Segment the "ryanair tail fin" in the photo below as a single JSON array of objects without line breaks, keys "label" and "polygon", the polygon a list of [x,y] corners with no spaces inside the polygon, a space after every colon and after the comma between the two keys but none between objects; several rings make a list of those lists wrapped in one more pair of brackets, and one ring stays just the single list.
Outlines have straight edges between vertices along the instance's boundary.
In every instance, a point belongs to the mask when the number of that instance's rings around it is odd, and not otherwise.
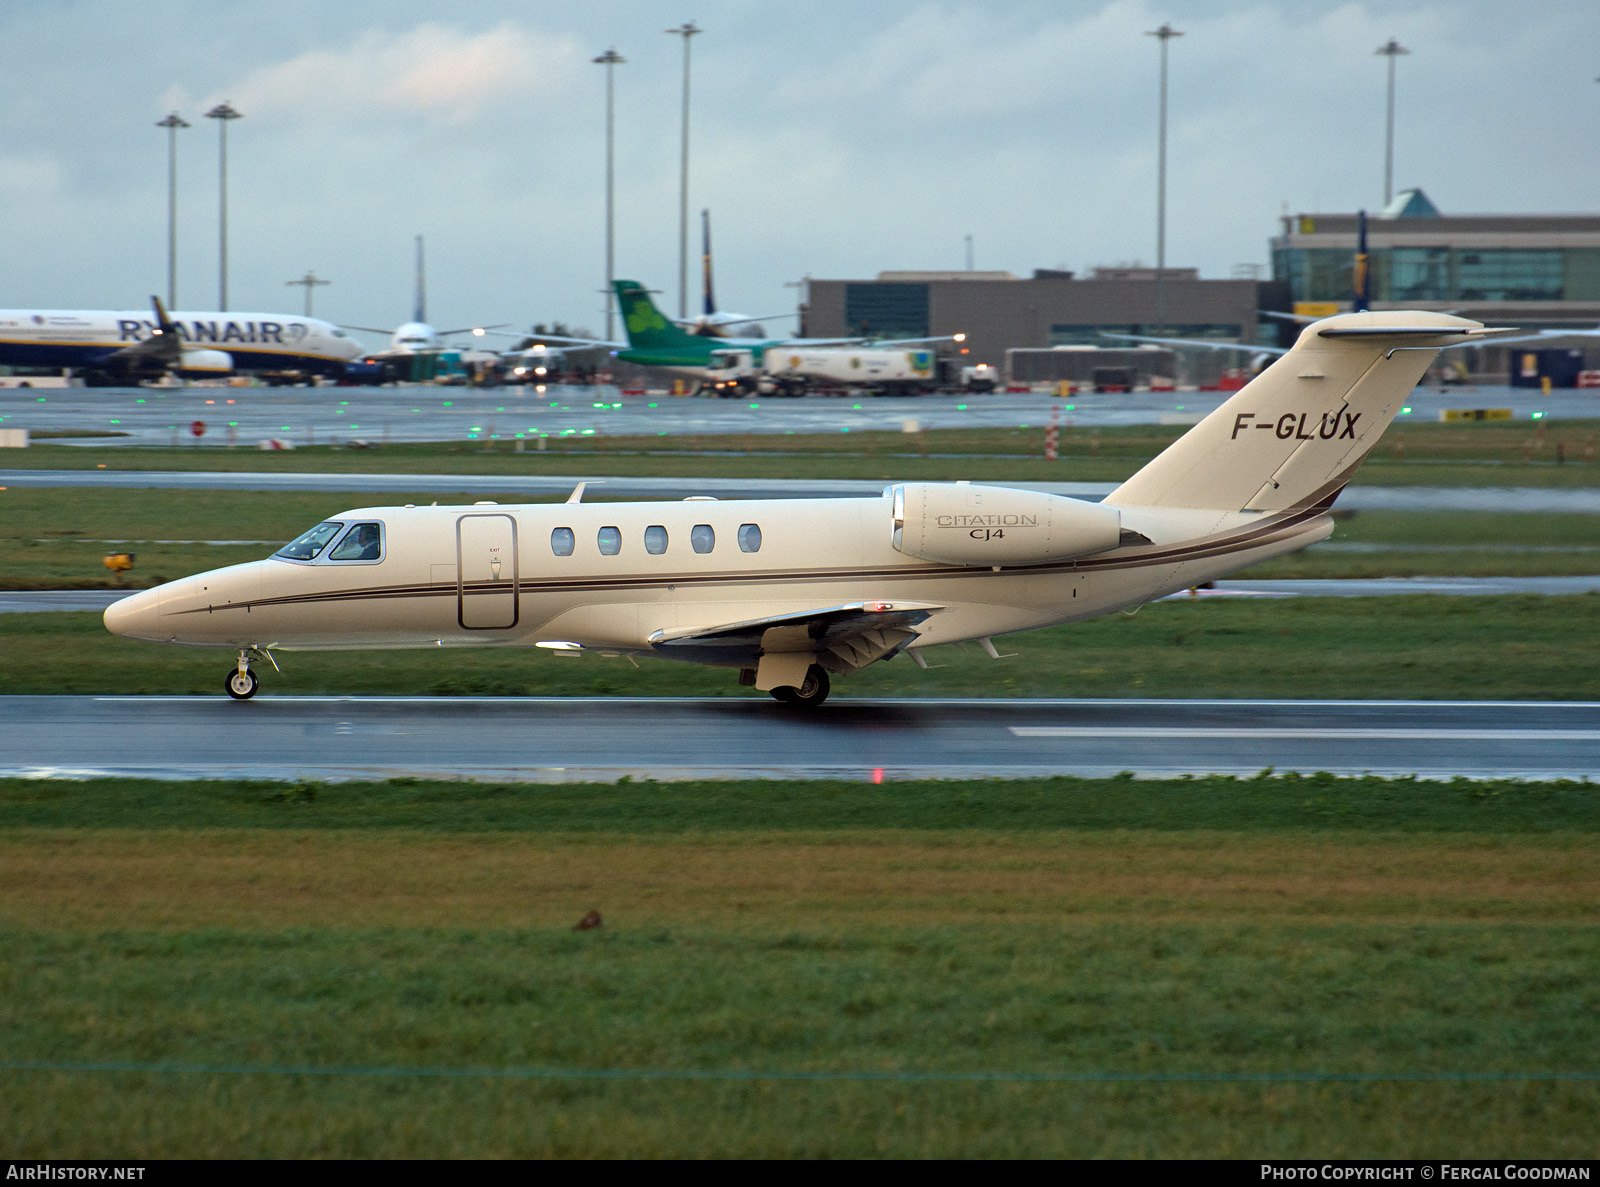
[{"label": "ryanair tail fin", "polygon": [[1358,467],[1443,347],[1496,333],[1475,321],[1433,312],[1382,311],[1338,315],[1306,326],[1293,348],[1106,498],[1112,505],[1256,511],[1271,511],[1328,505]]},{"label": "ryanair tail fin", "polygon": [[703,350],[705,344],[668,319],[656,308],[647,290],[635,280],[615,280],[615,286],[630,350],[645,352],[655,352],[686,348]]}]

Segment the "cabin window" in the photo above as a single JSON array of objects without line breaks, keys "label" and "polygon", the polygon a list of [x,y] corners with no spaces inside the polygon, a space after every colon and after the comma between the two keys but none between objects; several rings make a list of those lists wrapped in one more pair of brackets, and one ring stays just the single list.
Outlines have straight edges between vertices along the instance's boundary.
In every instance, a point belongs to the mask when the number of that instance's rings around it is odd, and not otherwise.
[{"label": "cabin window", "polygon": [[572,556],[575,546],[575,536],[573,530],[568,527],[556,527],[551,534],[551,544],[552,552],[557,556]]},{"label": "cabin window", "polygon": [[762,537],[759,525],[748,523],[740,525],[737,536],[738,545],[741,551],[747,553],[755,553],[760,551]]},{"label": "cabin window", "polygon": [[654,555],[660,555],[666,552],[668,545],[668,531],[663,525],[650,525],[644,531],[644,544],[648,553]]},{"label": "cabin window", "polygon": [[713,527],[708,524],[696,524],[691,530],[691,546],[696,554],[708,554],[713,551],[715,544],[715,535]]},{"label": "cabin window", "polygon": [[603,526],[598,530],[597,541],[599,550],[602,555],[613,556],[619,553],[621,546],[621,536],[620,529],[615,526]]},{"label": "cabin window", "polygon": [[275,555],[286,559],[311,560],[318,556],[327,545],[345,525],[337,521],[326,521],[304,533],[277,551]]},{"label": "cabin window", "polygon": [[374,522],[355,523],[329,554],[330,561],[375,561],[381,559],[382,549],[381,524]]}]

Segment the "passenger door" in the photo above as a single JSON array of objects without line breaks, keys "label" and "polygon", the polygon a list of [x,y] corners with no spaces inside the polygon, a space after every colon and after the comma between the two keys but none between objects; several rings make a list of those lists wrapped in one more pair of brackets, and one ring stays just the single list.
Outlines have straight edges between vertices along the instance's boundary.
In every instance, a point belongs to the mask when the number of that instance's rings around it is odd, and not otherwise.
[{"label": "passenger door", "polygon": [[462,628],[472,630],[507,629],[516,625],[519,617],[519,583],[516,521],[512,516],[499,513],[483,513],[460,516],[457,523],[458,622]]}]

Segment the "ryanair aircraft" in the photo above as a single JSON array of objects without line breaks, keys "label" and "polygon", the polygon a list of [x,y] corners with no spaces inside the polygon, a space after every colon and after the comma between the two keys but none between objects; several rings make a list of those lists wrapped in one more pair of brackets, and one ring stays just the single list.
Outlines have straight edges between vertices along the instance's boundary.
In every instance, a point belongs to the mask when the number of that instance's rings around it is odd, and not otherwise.
[{"label": "ryanair aircraft", "polygon": [[279,650],[515,646],[675,659],[733,669],[742,683],[800,707],[821,704],[833,678],[903,653],[920,665],[927,646],[976,639],[993,655],[992,636],[1087,619],[1144,603],[1323,541],[1333,529],[1329,508],[1442,349],[1495,334],[1475,321],[1433,312],[1370,312],[1335,316],[1307,326],[1292,349],[1098,504],[1004,487],[937,483],[893,484],[880,498],[582,503],[582,485],[565,504],[367,507],[335,514],[264,560],[203,573],[130,596],[105,611],[107,629],[130,638],[238,651],[224,684],[230,696],[246,700],[258,687],[251,663]]},{"label": "ryanair aircraft", "polygon": [[130,383],[171,373],[184,377],[205,377],[252,370],[297,370],[320,374],[338,374],[361,349],[341,328],[314,318],[277,314],[184,312],[169,315],[158,298],[152,297],[152,311],[0,310],[0,365],[72,369],[92,384]]}]

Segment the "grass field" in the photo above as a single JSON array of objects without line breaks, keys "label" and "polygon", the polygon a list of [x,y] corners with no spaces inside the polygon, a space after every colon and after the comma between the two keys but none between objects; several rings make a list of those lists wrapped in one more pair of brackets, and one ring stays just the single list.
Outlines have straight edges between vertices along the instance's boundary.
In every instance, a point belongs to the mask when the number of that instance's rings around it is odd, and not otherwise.
[{"label": "grass field", "polygon": [[[1151,604],[1138,612],[1007,637],[1004,649],[1016,657],[991,660],[976,648],[930,648],[927,672],[900,658],[835,681],[835,696],[1394,697],[1432,699],[1600,699],[1600,594],[1563,596],[1460,597],[1413,595],[1379,598],[1187,599]],[[639,666],[595,655],[557,656],[532,648],[279,653],[280,673],[259,666],[264,693],[502,695],[759,695],[737,686],[731,672],[645,657]],[[8,693],[219,693],[230,652],[156,645],[110,636],[95,613],[0,614],[0,689]]]},{"label": "grass field", "polygon": [[[1331,1157],[1594,1157],[1600,1013],[1595,925],[1600,802],[1592,785],[1447,784],[1317,778],[894,784],[340,785],[0,782],[0,1115],[12,1157],[633,1155]],[[591,909],[605,925],[582,934],[571,927]]]},{"label": "grass field", "polygon": [[[898,480],[1049,481],[1121,481],[1185,431],[1171,426],[1062,427],[1058,461],[1045,460],[1043,426],[1048,404],[1040,403],[1038,424],[1027,428],[931,429],[919,434],[874,431],[819,434],[722,434],[631,437],[572,436],[547,439],[545,450],[504,440],[396,444],[360,451],[328,445],[282,452],[206,447],[126,447],[87,449],[44,441],[25,451],[8,451],[4,468],[251,471],[341,473],[419,473],[674,476]],[[1574,487],[1600,485],[1600,464],[1594,451],[1600,420],[1567,420],[1543,422],[1398,423],[1386,433],[1354,480],[1357,484]]]}]

